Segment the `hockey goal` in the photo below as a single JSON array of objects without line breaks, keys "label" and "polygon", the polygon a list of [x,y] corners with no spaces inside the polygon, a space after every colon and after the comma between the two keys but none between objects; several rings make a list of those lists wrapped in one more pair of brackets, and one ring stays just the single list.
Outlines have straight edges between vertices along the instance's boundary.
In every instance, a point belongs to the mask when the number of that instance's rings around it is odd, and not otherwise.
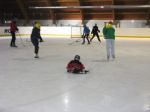
[{"label": "hockey goal", "polygon": [[71,26],[71,38],[81,38],[83,31],[83,26]]}]

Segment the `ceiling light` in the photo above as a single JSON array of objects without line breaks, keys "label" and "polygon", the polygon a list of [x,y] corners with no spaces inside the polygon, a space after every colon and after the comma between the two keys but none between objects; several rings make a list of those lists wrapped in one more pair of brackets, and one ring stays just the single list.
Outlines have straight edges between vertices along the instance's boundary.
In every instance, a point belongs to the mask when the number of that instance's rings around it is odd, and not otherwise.
[{"label": "ceiling light", "polygon": [[135,8],[133,9],[137,8],[141,9],[139,8],[149,8],[150,10],[150,5],[106,5],[104,6],[53,6],[39,7],[34,6],[36,7],[28,7],[31,9],[60,9],[69,8],[73,9],[71,8],[85,9],[101,8],[112,9],[131,9]]}]

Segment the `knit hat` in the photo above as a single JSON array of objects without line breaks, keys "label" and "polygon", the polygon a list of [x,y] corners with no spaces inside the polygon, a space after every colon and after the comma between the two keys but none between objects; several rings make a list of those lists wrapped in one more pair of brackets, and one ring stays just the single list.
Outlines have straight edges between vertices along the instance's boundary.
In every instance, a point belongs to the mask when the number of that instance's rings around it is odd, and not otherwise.
[{"label": "knit hat", "polygon": [[41,25],[39,21],[35,21],[34,26],[35,27],[39,29],[40,29]]},{"label": "knit hat", "polygon": [[114,22],[110,21],[107,23],[112,25],[113,23]]},{"label": "knit hat", "polygon": [[74,60],[78,60],[79,61],[80,60],[80,56],[79,55],[75,55]]}]

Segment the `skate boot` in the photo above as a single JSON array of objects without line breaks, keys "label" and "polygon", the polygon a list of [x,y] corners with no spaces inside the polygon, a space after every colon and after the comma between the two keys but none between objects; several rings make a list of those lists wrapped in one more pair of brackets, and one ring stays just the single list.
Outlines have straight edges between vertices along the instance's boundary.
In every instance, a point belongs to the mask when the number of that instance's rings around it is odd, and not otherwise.
[{"label": "skate boot", "polygon": [[89,71],[90,70],[84,70],[84,72],[86,75]]},{"label": "skate boot", "polygon": [[111,56],[107,56],[107,61],[109,61],[110,57]]},{"label": "skate boot", "polygon": [[36,54],[34,58],[39,58],[38,54]]}]

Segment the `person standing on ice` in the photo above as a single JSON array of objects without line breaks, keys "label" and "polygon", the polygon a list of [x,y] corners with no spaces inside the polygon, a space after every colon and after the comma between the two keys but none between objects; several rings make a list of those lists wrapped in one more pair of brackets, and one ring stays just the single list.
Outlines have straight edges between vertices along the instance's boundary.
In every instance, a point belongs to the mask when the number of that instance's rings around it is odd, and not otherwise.
[{"label": "person standing on ice", "polygon": [[90,30],[88,26],[84,25],[83,28],[84,26],[83,33],[83,37],[82,35],[83,40],[82,44],[86,43],[85,42],[85,37],[87,40],[89,45],[90,43],[89,38]]},{"label": "person standing on ice", "polygon": [[16,43],[16,32],[19,30],[16,24],[16,20],[14,19],[13,19],[10,24],[10,31],[12,38],[10,43],[10,47],[17,47],[15,41]]},{"label": "person standing on ice", "polygon": [[43,40],[40,33],[40,29],[41,25],[40,22],[36,21],[34,24],[34,26],[32,30],[31,37],[31,41],[34,46],[34,50],[35,56],[34,58],[39,58],[39,54],[38,56],[39,50],[39,41],[42,42],[43,42]]},{"label": "person standing on ice", "polygon": [[91,37],[90,42],[92,42],[92,40],[95,36],[96,36],[99,42],[101,43],[101,41],[98,33],[100,33],[100,29],[99,31],[97,24],[95,24],[92,29],[91,35],[92,34],[93,34],[92,38]]},{"label": "person standing on ice", "polygon": [[108,22],[106,25],[106,22],[104,27],[103,30],[104,39],[106,40],[106,45],[107,57],[108,62],[111,56],[112,56],[113,59],[115,59],[115,30],[113,26],[113,22],[109,21],[111,22]]}]

